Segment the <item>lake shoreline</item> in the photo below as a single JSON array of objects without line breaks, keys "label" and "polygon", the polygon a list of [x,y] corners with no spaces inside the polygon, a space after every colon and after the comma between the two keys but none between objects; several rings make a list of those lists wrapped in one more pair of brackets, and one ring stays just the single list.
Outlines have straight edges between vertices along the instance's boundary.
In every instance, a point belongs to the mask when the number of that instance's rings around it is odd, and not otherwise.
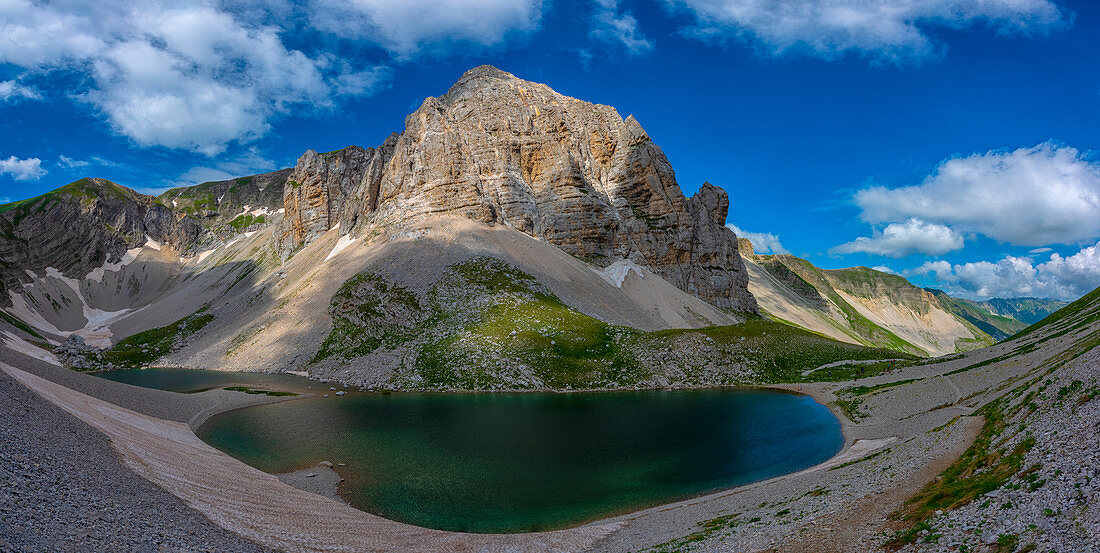
[{"label": "lake shoreline", "polygon": [[[858,474],[852,482],[856,489],[868,489],[867,479],[880,478],[878,470],[867,474],[868,462],[845,462],[843,466],[824,467],[852,449],[857,440],[878,439],[881,431],[875,430],[876,424],[850,424],[844,416],[838,415],[846,438],[842,450],[828,461],[805,470],[746,485],[707,494],[672,504],[665,504],[587,523],[560,532],[568,532],[596,529],[602,531],[612,524],[616,529],[602,535],[598,542],[585,547],[574,547],[570,550],[595,550],[613,552],[637,551],[674,538],[692,533],[698,522],[725,513],[740,513],[747,519],[762,519],[752,524],[755,529],[748,543],[757,543],[756,548],[767,548],[767,540],[761,544],[757,540],[773,539],[790,526],[776,517],[774,510],[787,511],[769,506],[803,497],[790,505],[796,505],[813,497],[804,492],[829,486],[831,481],[849,474]],[[245,401],[257,399],[246,394],[216,390],[195,394],[174,394],[110,382],[113,392],[101,389],[105,384],[97,385],[88,381],[104,383],[103,379],[51,366],[44,368],[40,362],[34,372],[49,372],[51,381],[79,380],[73,388],[92,388],[96,395],[137,406],[140,411],[155,410],[136,399],[146,396],[152,398],[183,397],[178,407],[166,411],[172,420],[187,419],[195,415],[197,399],[209,394],[232,394]],[[944,434],[932,442],[920,438],[924,431],[900,429],[891,434],[906,444],[916,439],[913,446],[923,443],[937,454],[925,449],[913,460],[926,467],[930,460],[953,454],[960,444],[969,443],[967,436],[972,423],[948,426]],[[849,382],[812,384],[776,384],[759,387],[809,395],[836,414],[835,407],[828,403],[837,389],[853,384]],[[918,407],[909,406],[900,411],[892,409],[900,415],[889,415],[891,420],[903,414],[902,420],[919,421],[930,420],[919,425],[923,428],[942,425],[957,413],[949,409],[936,411],[914,418],[920,412],[912,410]],[[859,382],[873,385],[885,381],[900,380],[918,371],[929,376],[936,372],[935,367],[923,365],[886,375],[864,379]],[[468,540],[483,536],[509,536],[504,534],[458,534]],[[520,541],[539,540],[544,533],[512,535],[525,537]],[[219,451],[217,456],[227,462],[239,462]],[[239,406],[223,406],[216,411],[223,414]],[[879,451],[888,451],[900,447],[896,441]],[[948,369],[960,366],[960,360],[947,363]],[[914,385],[889,389],[893,394]],[[259,489],[247,494],[264,495]],[[794,489],[804,489],[791,497]],[[365,512],[354,510],[366,517]]]}]

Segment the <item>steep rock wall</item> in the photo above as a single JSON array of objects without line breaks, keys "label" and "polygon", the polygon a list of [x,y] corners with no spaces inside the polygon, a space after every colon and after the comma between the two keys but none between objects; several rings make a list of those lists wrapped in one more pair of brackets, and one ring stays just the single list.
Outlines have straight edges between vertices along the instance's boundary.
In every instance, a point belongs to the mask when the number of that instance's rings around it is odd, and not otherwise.
[{"label": "steep rock wall", "polygon": [[419,109],[406,118],[405,130],[388,138],[380,148],[350,147],[327,155],[309,151],[301,157],[284,191],[285,216],[278,248],[285,257],[339,223],[346,233],[361,221],[400,226],[434,215],[455,215],[490,224],[503,224],[551,242],[570,254],[602,266],[623,258],[647,266],[678,287],[720,307],[744,311],[757,310],[738,251],[736,236],[724,226],[730,199],[724,190],[706,183],[692,199],[684,198],[668,160],[633,117],[623,119],[614,108],[566,97],[541,84],[524,81],[495,68],[483,66],[467,72],[443,97],[426,99]]}]

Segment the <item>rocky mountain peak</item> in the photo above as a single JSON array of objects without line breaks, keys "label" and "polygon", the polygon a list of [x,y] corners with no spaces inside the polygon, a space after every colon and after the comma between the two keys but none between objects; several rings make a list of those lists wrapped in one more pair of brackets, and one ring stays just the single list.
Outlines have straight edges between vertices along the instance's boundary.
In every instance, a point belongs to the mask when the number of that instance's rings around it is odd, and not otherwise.
[{"label": "rocky mountain peak", "polygon": [[723,308],[755,312],[734,234],[723,226],[730,199],[723,189],[706,183],[690,201],[683,195],[668,159],[633,117],[623,119],[614,108],[561,95],[545,85],[526,81],[488,65],[467,71],[445,95],[426,99],[406,120],[405,129],[376,148],[350,148],[329,154],[303,154],[284,190],[285,217],[279,250],[286,256],[337,224],[347,233],[361,223],[403,226],[434,215],[460,216],[489,224],[504,224],[557,245],[566,252],[602,267],[622,258],[647,266],[680,288]]},{"label": "rocky mountain peak", "polygon": [[0,292],[27,277],[25,270],[40,272],[50,267],[68,275],[83,275],[107,261],[120,259],[126,250],[143,245],[151,239],[183,251],[195,244],[203,228],[191,218],[178,215],[165,205],[154,198],[101,178],[84,178],[37,197],[0,206],[0,229],[5,239],[0,241]]}]

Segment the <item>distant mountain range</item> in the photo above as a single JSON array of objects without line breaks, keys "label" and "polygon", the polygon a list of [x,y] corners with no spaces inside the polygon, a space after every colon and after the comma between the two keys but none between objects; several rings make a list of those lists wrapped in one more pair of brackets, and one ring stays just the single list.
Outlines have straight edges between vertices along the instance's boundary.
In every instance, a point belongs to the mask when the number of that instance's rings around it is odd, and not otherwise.
[{"label": "distant mountain range", "polygon": [[761,310],[768,316],[842,341],[892,349],[916,355],[941,355],[983,347],[1011,336],[1064,306],[1066,302],[1033,298],[995,299],[979,302],[953,297],[940,290],[919,288],[900,276],[862,267],[831,270],[819,269],[807,261],[789,254],[773,255],[755,254],[749,241],[742,238],[740,248],[750,279],[749,288],[757,300]]}]

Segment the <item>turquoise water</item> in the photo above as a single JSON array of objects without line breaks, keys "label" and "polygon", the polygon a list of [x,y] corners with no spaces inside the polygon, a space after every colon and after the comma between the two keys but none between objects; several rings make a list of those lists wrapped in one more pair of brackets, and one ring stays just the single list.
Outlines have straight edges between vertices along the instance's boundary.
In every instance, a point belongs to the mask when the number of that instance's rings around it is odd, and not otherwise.
[{"label": "turquoise water", "polygon": [[192,393],[230,386],[244,386],[296,392],[310,391],[306,386],[312,386],[312,390],[328,390],[328,386],[298,376],[281,374],[259,373],[163,368],[149,368],[93,373],[97,377],[138,386],[184,393]]},{"label": "turquoise water", "polygon": [[314,397],[242,409],[216,416],[198,431],[202,440],[261,470],[276,473],[312,466],[323,460],[348,464],[337,468],[345,479],[340,492],[353,506],[399,521],[432,528],[476,532],[516,532],[552,529],[789,473],[823,462],[838,452],[844,443],[839,422],[827,408],[806,397],[772,390],[661,391],[552,394],[354,394],[327,398]]}]

